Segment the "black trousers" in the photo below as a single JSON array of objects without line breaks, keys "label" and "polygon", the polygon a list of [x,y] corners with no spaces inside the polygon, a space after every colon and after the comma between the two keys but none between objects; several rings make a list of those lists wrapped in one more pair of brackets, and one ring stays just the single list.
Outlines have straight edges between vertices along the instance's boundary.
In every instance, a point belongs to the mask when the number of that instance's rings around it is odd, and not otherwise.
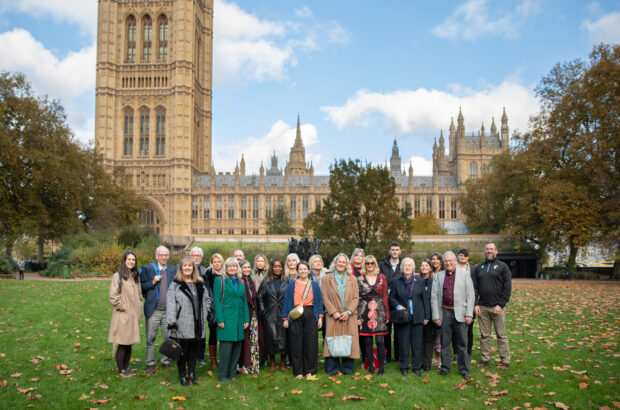
[{"label": "black trousers", "polygon": [[423,327],[422,357],[423,367],[426,370],[430,369],[432,364],[432,358],[434,347],[434,342],[437,332],[439,329],[431,320],[425,325]]},{"label": "black trousers", "polygon": [[354,373],[354,359],[350,358],[342,358],[326,357],[325,364],[325,370],[328,375],[334,375],[340,372],[346,375]]},{"label": "black trousers", "polygon": [[197,353],[199,344],[199,340],[183,339],[178,339],[178,341],[181,346],[183,350],[183,354],[177,363],[179,377],[184,377],[188,374],[194,374],[195,372]]},{"label": "black trousers", "polygon": [[312,306],[304,306],[304,311],[302,316],[295,320],[289,320],[288,338],[289,342],[289,352],[290,360],[293,370],[295,376],[309,373],[314,374],[317,372],[318,350],[318,327],[313,308]]},{"label": "black trousers", "polygon": [[417,324],[410,323],[406,324],[396,325],[395,326],[399,349],[399,365],[401,370],[409,368],[410,352],[413,352],[412,363],[412,367],[414,371],[418,371],[421,369],[422,359],[422,350],[423,324]]},{"label": "black trousers", "polygon": [[456,321],[453,310],[442,308],[441,336],[441,370],[449,372],[451,367],[450,356],[450,346],[453,342],[456,346],[455,353],[457,357],[457,361],[460,374],[464,376],[469,373],[469,361],[467,355],[467,323]]}]

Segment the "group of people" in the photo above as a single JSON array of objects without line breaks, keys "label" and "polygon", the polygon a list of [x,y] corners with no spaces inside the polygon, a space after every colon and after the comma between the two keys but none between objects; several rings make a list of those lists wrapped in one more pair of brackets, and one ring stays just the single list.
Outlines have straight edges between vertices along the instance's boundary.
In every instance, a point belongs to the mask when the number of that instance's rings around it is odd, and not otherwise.
[{"label": "group of people", "polygon": [[[384,363],[397,360],[403,377],[411,371],[417,376],[438,363],[440,375],[449,374],[452,359],[457,360],[459,373],[469,380],[474,318],[479,319],[481,360],[479,366],[489,366],[491,349],[490,340],[493,325],[497,335],[502,369],[509,369],[510,355],[505,326],[505,308],[511,296],[511,274],[507,265],[497,259],[497,246],[492,242],[485,245],[485,261],[473,268],[468,264],[468,251],[437,253],[420,261],[418,273],[413,258],[401,258],[401,244],[392,242],[386,257],[380,261],[356,248],[350,258],[342,252],[336,255],[326,270],[321,255],[313,255],[309,261],[300,261],[296,254],[289,254],[284,261],[278,258],[269,261],[265,255],[256,255],[252,265],[238,249],[226,260],[218,253],[211,255],[207,269],[202,264],[203,250],[195,246],[177,267],[168,264],[169,250],[162,245],[156,249],[156,262],[137,268],[136,254],[129,251],[123,255],[119,270],[112,278],[109,296],[113,311],[108,341],[115,344],[117,370],[120,378],[136,375],[129,367],[132,345],[140,343],[139,324],[142,308],[146,321],[146,372],[156,372],[155,340],[160,330],[163,339],[174,339],[184,352],[176,364],[181,385],[197,385],[196,364],[206,365],[207,344],[211,368],[217,367],[220,381],[234,381],[238,373],[258,373],[261,366],[269,366],[269,371],[287,370],[289,363],[296,378],[312,377],[318,369],[319,331],[322,331],[325,371],[329,375],[354,373],[354,360],[362,357],[363,366],[372,374],[384,374]],[[171,368],[170,359],[163,355],[160,360],[163,367]]]}]

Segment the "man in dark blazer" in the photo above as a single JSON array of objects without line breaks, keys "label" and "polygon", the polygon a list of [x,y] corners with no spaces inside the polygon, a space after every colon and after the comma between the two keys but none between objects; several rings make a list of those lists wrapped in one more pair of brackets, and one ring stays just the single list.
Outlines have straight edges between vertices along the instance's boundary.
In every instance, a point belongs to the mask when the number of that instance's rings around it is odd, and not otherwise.
[{"label": "man in dark blazer", "polygon": [[[399,242],[393,241],[395,242],[390,243],[389,250],[389,254],[383,259],[378,262],[380,273],[386,276],[388,287],[388,293],[389,293],[394,279],[395,279],[401,275],[401,266],[402,258],[400,257],[401,253],[401,247]],[[392,324],[390,321],[387,326],[388,328],[388,334],[384,336],[384,341],[386,348],[386,362],[390,362],[392,359]],[[398,339],[396,335],[394,335],[394,360],[399,361],[398,354],[399,348],[398,343]]]},{"label": "man in dark blazer", "polygon": [[455,354],[457,358],[459,372],[465,379],[469,379],[469,362],[467,352],[467,326],[472,323],[473,317],[475,294],[472,280],[468,271],[456,269],[456,256],[453,252],[449,251],[443,254],[444,270],[438,273],[433,280],[431,296],[431,306],[432,318],[436,325],[441,327],[441,366],[439,374],[443,376],[449,373],[451,365],[450,348],[452,339],[455,338],[457,348]]},{"label": "man in dark blazer", "polygon": [[[169,256],[169,250],[163,246],[159,246],[156,250],[156,255],[157,262],[149,264],[140,268],[140,280],[144,302],[144,306],[146,337],[146,357],[147,373],[154,373],[156,364],[154,342],[161,327],[162,339],[167,339],[169,334],[166,316],[166,297],[167,291],[177,271],[175,266],[167,264]],[[162,365],[166,368],[171,368],[168,357],[162,356],[161,361]]]}]

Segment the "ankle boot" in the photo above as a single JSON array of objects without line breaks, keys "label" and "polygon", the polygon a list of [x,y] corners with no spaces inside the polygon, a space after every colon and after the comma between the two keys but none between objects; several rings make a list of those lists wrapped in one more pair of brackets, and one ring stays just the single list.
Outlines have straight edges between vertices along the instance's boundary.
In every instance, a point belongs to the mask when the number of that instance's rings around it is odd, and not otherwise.
[{"label": "ankle boot", "polygon": [[285,356],[282,356],[280,365],[279,370],[283,371],[287,371],[286,360]]},{"label": "ankle boot", "polygon": [[269,359],[269,365],[270,363],[269,371],[276,371],[275,356],[270,356]]},{"label": "ankle boot", "polygon": [[210,367],[211,366],[212,369],[216,369],[218,367],[217,358],[217,346],[215,346],[209,345]]},{"label": "ankle boot", "polygon": [[198,383],[195,378],[194,373],[189,373],[189,382],[193,385],[197,385]]},{"label": "ankle boot", "polygon": [[179,377],[180,383],[182,386],[186,386],[190,384],[189,383],[185,376],[181,376]]}]

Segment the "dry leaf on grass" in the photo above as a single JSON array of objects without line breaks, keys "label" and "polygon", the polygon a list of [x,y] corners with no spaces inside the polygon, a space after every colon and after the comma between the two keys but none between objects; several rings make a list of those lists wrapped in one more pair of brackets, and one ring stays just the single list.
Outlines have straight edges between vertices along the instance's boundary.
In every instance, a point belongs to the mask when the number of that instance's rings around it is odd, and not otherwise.
[{"label": "dry leaf on grass", "polygon": [[322,397],[331,398],[332,398],[336,395],[332,392],[328,392],[328,393],[321,394]]}]

